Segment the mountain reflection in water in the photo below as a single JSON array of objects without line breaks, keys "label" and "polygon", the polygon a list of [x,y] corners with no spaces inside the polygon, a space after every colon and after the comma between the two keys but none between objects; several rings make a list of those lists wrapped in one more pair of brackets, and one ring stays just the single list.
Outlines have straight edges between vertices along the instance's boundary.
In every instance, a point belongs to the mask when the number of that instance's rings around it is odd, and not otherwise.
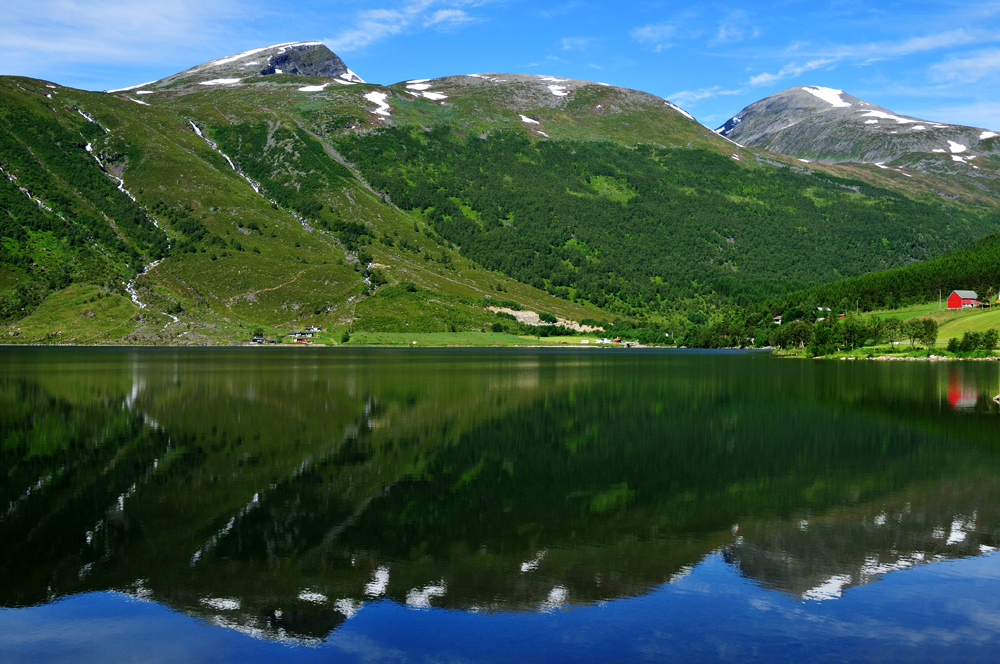
[{"label": "mountain reflection in water", "polygon": [[640,352],[430,351],[3,349],[0,353],[0,464],[7,507],[0,521],[0,606],[24,607],[83,592],[117,590],[260,637],[306,643],[322,640],[373,601],[481,612],[538,612],[648,594],[716,554],[759,586],[806,600],[833,599],[892,570],[991,551],[1000,544],[1000,468],[996,430],[998,373],[993,364],[792,362],[757,354]]}]

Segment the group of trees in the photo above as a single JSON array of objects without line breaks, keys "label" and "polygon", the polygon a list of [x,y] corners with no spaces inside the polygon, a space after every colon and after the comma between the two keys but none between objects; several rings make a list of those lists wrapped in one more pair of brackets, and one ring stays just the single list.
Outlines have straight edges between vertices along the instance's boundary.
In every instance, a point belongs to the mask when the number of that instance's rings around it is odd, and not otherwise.
[{"label": "group of trees", "polygon": [[991,352],[996,349],[1000,338],[1000,334],[997,329],[990,329],[984,332],[966,331],[961,339],[954,337],[950,339],[947,347],[949,352],[958,353],[968,353],[980,350]]},{"label": "group of trees", "polygon": [[911,348],[918,343],[928,346],[937,342],[938,326],[934,320],[927,318],[913,318],[902,320],[898,318],[864,317],[851,312],[841,317],[816,317],[810,312],[803,315],[800,309],[785,310],[779,325],[766,307],[753,307],[745,310],[731,312],[728,317],[710,324],[690,326],[678,340],[681,345],[706,348],[749,347],[808,348],[813,355],[826,355],[842,350],[848,350],[888,343],[908,342]]},{"label": "group of trees", "polygon": [[747,169],[725,156],[703,151],[643,145],[631,149],[612,143],[531,140],[515,132],[492,133],[484,137],[462,134],[449,125],[423,130],[403,126],[339,138],[338,149],[359,168],[367,180],[401,208],[421,213],[444,239],[461,246],[463,254],[484,265],[559,296],[606,306],[625,305],[643,310],[667,309],[696,294],[717,303],[746,304],[816,283],[913,262],[957,248],[985,234],[994,220],[919,202],[857,182],[769,167]]},{"label": "group of trees", "polygon": [[[997,294],[1000,259],[1000,234],[994,234],[980,240],[965,249],[898,268],[866,274],[816,287],[802,293],[791,294],[776,301],[776,306],[789,303],[795,298],[812,298],[835,302],[847,301],[865,311],[894,307],[912,303],[932,301],[947,296],[956,288],[975,290],[981,294]],[[995,216],[994,223],[1000,222]]]}]

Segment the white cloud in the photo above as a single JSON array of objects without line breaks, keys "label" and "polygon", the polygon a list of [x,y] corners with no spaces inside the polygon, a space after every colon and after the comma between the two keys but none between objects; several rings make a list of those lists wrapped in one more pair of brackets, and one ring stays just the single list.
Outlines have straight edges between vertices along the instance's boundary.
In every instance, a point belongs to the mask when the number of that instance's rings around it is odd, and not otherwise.
[{"label": "white cloud", "polygon": [[641,43],[653,45],[659,50],[670,46],[669,41],[678,33],[678,28],[674,23],[664,22],[665,23],[649,24],[635,28],[628,33],[632,39]]},{"label": "white cloud", "polygon": [[725,89],[721,86],[716,85],[711,87],[694,90],[684,91],[680,91],[667,96],[668,99],[677,104],[683,106],[691,106],[701,100],[721,96],[725,96],[742,94],[743,90],[737,89],[735,90]]},{"label": "white cloud", "polygon": [[219,26],[240,15],[241,9],[234,0],[180,0],[173,2],[158,0],[136,0],[126,3],[115,0],[38,0],[30,3],[10,2],[3,9],[4,19],[0,24],[0,55],[7,66],[22,74],[52,63],[98,64],[126,61],[159,62],[177,62],[180,53],[189,56],[190,49],[214,42],[223,29]]},{"label": "white cloud", "polygon": [[323,40],[333,52],[343,53],[357,50],[410,30],[433,28],[439,30],[447,30],[480,20],[459,7],[472,5],[477,6],[487,3],[485,1],[469,0],[410,0],[396,7],[365,10],[356,15],[352,26],[333,37]]},{"label": "white cloud", "polygon": [[436,11],[424,21],[424,27],[433,27],[444,28],[455,27],[478,20],[468,15],[464,10],[458,9],[441,9]]},{"label": "white cloud", "polygon": [[895,41],[887,41],[852,44],[840,44],[823,47],[807,47],[801,44],[794,46],[789,50],[789,54],[807,54],[814,57],[830,57],[838,59],[877,60],[895,56],[902,56],[967,45],[1000,41],[1000,35],[990,30],[971,30],[962,28]]},{"label": "white cloud", "polygon": [[758,28],[752,24],[746,12],[742,10],[736,10],[720,22],[712,43],[718,44],[742,41],[748,38],[759,36],[760,32]]},{"label": "white cloud", "polygon": [[983,79],[997,76],[1000,71],[1000,49],[986,49],[963,57],[951,57],[931,67],[931,74],[936,80],[966,83],[974,83]]},{"label": "white cloud", "polygon": [[592,37],[565,37],[560,40],[560,48],[565,51],[574,50],[590,50],[599,40]]},{"label": "white cloud", "polygon": [[752,86],[757,86],[770,84],[785,79],[795,77],[807,72],[821,68],[834,62],[832,59],[819,59],[808,62],[803,65],[792,63],[785,65],[782,69],[775,73],[762,73],[754,76],[749,79],[748,84]]}]

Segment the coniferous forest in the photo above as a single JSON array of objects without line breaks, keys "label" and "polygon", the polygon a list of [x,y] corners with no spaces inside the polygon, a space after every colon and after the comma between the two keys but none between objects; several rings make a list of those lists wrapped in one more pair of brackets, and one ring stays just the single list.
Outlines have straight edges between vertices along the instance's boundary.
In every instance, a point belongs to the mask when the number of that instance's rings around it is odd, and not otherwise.
[{"label": "coniferous forest", "polygon": [[[444,125],[432,129],[388,128],[364,136],[345,138],[337,146],[371,183],[401,208],[422,214],[445,239],[461,247],[462,254],[484,265],[565,298],[585,300],[603,307],[615,302],[650,311],[667,309],[680,300],[700,296],[718,303],[746,304],[812,286],[941,255],[987,234],[998,222],[990,216],[927,204],[861,182],[767,166],[747,168],[729,157],[701,150],[572,141],[533,141],[519,134],[500,132],[483,136],[463,135]],[[942,233],[941,215],[949,216],[950,234]]]}]

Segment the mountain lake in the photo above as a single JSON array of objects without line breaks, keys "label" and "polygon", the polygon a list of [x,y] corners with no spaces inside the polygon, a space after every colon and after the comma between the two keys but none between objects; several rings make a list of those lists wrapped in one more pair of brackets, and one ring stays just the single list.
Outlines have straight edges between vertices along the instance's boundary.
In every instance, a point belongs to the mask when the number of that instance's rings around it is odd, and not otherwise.
[{"label": "mountain lake", "polygon": [[0,660],[7,662],[340,662],[995,661],[1000,638],[1000,437],[1000,363],[793,361],[758,352],[597,349],[323,349],[13,348],[0,348],[0,463],[3,497],[0,519]]}]

